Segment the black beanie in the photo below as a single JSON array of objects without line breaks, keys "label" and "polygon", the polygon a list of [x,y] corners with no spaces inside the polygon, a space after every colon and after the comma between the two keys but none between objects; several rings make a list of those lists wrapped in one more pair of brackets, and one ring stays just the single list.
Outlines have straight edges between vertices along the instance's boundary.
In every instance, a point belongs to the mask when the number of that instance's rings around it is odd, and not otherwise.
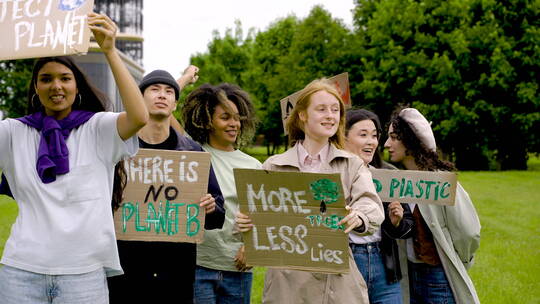
[{"label": "black beanie", "polygon": [[164,70],[154,70],[145,76],[142,80],[139,85],[140,90],[144,95],[144,90],[149,86],[153,84],[165,84],[171,86],[175,91],[175,100],[178,100],[179,96],[180,88],[178,84],[171,74]]}]

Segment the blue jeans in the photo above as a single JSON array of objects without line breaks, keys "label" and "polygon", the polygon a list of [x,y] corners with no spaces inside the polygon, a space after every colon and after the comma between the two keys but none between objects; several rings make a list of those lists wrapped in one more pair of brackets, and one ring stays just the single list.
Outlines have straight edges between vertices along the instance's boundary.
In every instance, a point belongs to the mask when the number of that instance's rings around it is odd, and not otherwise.
[{"label": "blue jeans", "polygon": [[382,253],[381,252],[379,246],[380,243],[370,243],[366,244],[350,244],[356,264],[363,277],[367,284],[369,299],[371,304],[387,303],[392,304],[402,304],[402,299],[401,288],[399,282],[393,283],[388,283],[386,276]]},{"label": "blue jeans", "polygon": [[408,262],[409,276],[410,302],[412,304],[420,303],[437,304],[451,304],[455,303],[452,291],[442,266],[443,265],[433,266],[423,263],[414,263]]},{"label": "blue jeans", "polygon": [[206,304],[215,303],[224,304],[241,303],[250,304],[250,297],[252,281],[252,272],[239,272],[215,270],[197,266],[196,271],[194,289],[194,304]]},{"label": "blue jeans", "polygon": [[64,304],[72,303],[89,304],[104,304],[109,303],[107,285],[105,271],[101,269],[88,273],[72,275],[49,275],[34,273],[4,265],[0,270],[0,302],[3,304],[43,304],[47,303]]}]

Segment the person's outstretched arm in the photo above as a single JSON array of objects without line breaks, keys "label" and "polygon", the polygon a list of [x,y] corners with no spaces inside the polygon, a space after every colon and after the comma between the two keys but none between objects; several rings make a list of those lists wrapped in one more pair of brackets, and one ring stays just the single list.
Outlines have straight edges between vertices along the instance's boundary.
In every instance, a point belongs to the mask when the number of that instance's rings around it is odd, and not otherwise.
[{"label": "person's outstretched arm", "polygon": [[137,133],[146,123],[149,117],[147,109],[144,103],[143,97],[136,83],[123,62],[115,46],[115,40],[117,31],[117,27],[113,21],[107,16],[102,14],[90,13],[88,16],[88,24],[94,35],[96,41],[102,50],[107,59],[115,79],[122,101],[125,111],[120,114],[117,121],[117,128],[119,136],[124,140],[128,139]]},{"label": "person's outstretched arm", "polygon": [[189,65],[183,72],[181,77],[176,80],[176,81],[180,87],[181,91],[186,85],[195,83],[198,79],[199,77],[198,75],[199,69],[197,66],[193,65]]},{"label": "person's outstretched arm", "polygon": [[[195,83],[198,80],[199,76],[198,77],[199,68],[193,65],[189,65],[183,72],[181,76],[176,81],[180,87],[180,91],[183,90],[186,85]],[[187,134],[178,120],[171,114],[170,120],[171,126],[178,132],[183,135]]]}]

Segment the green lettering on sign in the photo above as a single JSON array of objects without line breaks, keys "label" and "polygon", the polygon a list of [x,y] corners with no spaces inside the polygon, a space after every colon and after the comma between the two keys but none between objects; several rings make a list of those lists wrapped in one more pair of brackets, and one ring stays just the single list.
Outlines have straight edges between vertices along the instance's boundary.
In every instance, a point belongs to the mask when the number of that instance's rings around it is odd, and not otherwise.
[{"label": "green lettering on sign", "polygon": [[377,193],[381,192],[383,187],[381,182],[380,181],[376,179],[372,179],[377,192]]},{"label": "green lettering on sign", "polygon": [[127,223],[131,217],[132,217],[135,210],[135,208],[131,202],[127,202],[122,205],[122,227],[124,234],[126,231],[127,227]]},{"label": "green lettering on sign", "polygon": [[392,178],[390,185],[390,197],[393,198],[394,196],[394,191],[395,191],[398,186],[399,188],[400,183],[399,182],[396,178]]},{"label": "green lettering on sign", "polygon": [[[186,227],[186,233],[188,236],[192,236],[196,235],[199,231],[201,227],[200,222],[197,217],[199,214],[199,205],[197,204],[189,204],[188,206],[187,204],[186,214],[187,218]],[[193,230],[192,227],[194,223],[195,227]],[[191,210],[194,210],[193,215],[191,211]]]}]

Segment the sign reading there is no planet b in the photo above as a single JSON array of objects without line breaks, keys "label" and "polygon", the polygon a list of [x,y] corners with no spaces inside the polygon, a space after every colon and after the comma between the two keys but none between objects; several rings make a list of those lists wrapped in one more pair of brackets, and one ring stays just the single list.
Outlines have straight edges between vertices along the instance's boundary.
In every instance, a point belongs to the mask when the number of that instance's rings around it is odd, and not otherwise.
[{"label": "sign reading there is no planet b", "polygon": [[117,240],[201,243],[204,237],[205,210],[199,206],[200,198],[206,194],[210,167],[210,154],[206,152],[196,152],[144,149],[140,149],[137,155],[124,161],[127,183],[122,204],[114,213],[114,218]]}]

